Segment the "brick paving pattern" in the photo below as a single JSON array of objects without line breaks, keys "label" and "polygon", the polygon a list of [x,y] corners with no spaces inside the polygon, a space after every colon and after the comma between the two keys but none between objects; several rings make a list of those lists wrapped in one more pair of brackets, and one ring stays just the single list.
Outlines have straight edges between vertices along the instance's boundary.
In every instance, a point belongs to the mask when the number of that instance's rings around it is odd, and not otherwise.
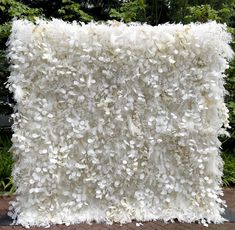
[{"label": "brick paving pattern", "polygon": [[[136,226],[136,222],[134,220],[132,223],[120,225],[120,224],[107,225],[103,224],[97,224],[95,223],[91,225],[87,224],[81,224],[68,226],[62,225],[58,225],[52,226],[46,229],[53,230],[143,230],[141,229],[148,230],[204,230],[210,229],[217,230],[235,230],[235,222],[226,222],[223,224],[210,224],[208,228],[198,224],[194,224],[172,223],[165,223],[160,221],[148,222],[143,222],[141,226]],[[227,204],[232,213],[235,214],[235,188],[231,189],[226,189],[224,192],[225,195],[224,198],[227,202]],[[6,214],[8,206],[8,202],[13,198],[6,197],[2,197],[0,200],[0,216]],[[26,228],[19,226],[1,226],[0,222],[0,230],[25,230]],[[45,228],[39,227],[31,227],[30,230],[45,230]]]}]

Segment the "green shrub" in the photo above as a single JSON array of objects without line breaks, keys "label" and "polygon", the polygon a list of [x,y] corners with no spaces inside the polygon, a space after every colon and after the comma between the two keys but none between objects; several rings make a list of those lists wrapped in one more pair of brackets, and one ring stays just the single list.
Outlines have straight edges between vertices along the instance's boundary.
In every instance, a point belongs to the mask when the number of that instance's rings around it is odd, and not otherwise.
[{"label": "green shrub", "polygon": [[223,180],[223,184],[226,186],[234,186],[235,184],[235,156],[229,153],[224,153],[223,152],[222,157],[224,161],[224,174],[222,178]]},{"label": "green shrub", "polygon": [[13,177],[12,179],[11,174],[13,162],[12,154],[9,151],[10,148],[12,144],[11,145],[11,141],[9,137],[5,135],[1,135],[0,138],[0,194],[8,192],[7,193],[8,195],[12,195],[14,193],[15,189],[15,188],[13,184]]},{"label": "green shrub", "polygon": [[13,161],[12,158],[12,154],[9,152],[7,151],[10,149],[11,145],[11,141],[9,137],[5,135],[1,135],[0,138],[0,180],[5,178],[10,177],[11,173],[11,169]]}]

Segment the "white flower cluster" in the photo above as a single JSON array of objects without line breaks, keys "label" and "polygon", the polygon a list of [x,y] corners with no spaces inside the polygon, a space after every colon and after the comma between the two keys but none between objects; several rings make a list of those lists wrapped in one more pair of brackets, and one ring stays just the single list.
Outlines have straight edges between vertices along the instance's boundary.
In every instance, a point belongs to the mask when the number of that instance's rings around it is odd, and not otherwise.
[{"label": "white flower cluster", "polygon": [[34,24],[26,20],[14,20],[9,44],[8,56],[11,60],[11,74],[8,81],[8,87],[13,93],[17,102],[13,128],[13,150],[15,161],[13,176],[17,187],[16,198],[11,204],[9,214],[15,219],[15,223],[25,226],[46,226],[52,224],[71,224],[95,221],[110,224],[114,222],[126,223],[134,219],[138,221],[158,220],[171,221],[176,218],[181,222],[220,223],[225,219],[220,215],[224,210],[225,202],[220,197],[223,193],[221,187],[221,181],[223,162],[220,156],[218,135],[225,133],[228,126],[228,111],[224,103],[224,72],[233,53],[229,45],[232,37],[226,31],[226,25],[210,22],[203,24],[167,24],[154,27],[146,24],[113,22],[84,24],[80,23],[69,23],[56,19],[51,21],[39,20]]}]

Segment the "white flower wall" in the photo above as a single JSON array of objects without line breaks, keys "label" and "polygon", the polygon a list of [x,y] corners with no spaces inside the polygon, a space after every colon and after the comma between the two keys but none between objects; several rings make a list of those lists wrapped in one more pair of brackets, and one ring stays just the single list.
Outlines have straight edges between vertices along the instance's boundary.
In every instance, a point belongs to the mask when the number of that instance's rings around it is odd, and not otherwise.
[{"label": "white flower wall", "polygon": [[14,20],[9,44],[8,56],[11,60],[11,74],[8,81],[8,88],[12,91],[17,102],[13,128],[14,132],[12,149],[15,159],[13,174],[14,180],[17,187],[16,198],[12,203],[9,213],[15,220],[15,224],[45,226],[64,223],[69,224],[94,221],[109,223],[118,222],[125,223],[135,219],[139,221],[158,220],[168,221],[176,218],[183,222],[220,223],[225,220],[221,216],[224,210],[225,203],[222,199],[221,181],[223,162],[220,155],[218,135],[225,133],[228,126],[228,111],[224,103],[224,72],[233,54],[229,44],[231,37],[226,31],[226,26],[215,22],[185,25],[177,24],[167,24],[154,27],[148,25],[116,23],[118,22],[80,24],[75,22],[71,24],[55,19],[51,21],[39,20],[34,24],[26,20]]}]

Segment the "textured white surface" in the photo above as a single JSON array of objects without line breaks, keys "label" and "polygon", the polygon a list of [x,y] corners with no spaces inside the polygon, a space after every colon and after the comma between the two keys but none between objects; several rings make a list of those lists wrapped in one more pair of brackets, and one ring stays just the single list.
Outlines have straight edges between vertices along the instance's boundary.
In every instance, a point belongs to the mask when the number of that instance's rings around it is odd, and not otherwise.
[{"label": "textured white surface", "polygon": [[28,21],[16,20],[13,24],[12,32],[9,43],[9,57],[12,63],[8,86],[13,93],[17,102],[16,108],[12,151],[16,160],[13,172],[15,183],[18,187],[16,199],[12,204],[10,215],[17,219],[16,223],[26,226],[31,225],[46,226],[50,224],[61,223],[71,224],[86,221],[93,221],[111,223],[115,221],[123,223],[136,219],[140,221],[160,219],[165,221],[177,218],[181,221],[190,222],[198,220],[205,224],[205,221],[219,223],[224,220],[221,216],[225,202],[218,197],[222,194],[221,181],[223,163],[219,153],[220,142],[217,136],[226,132],[222,127],[228,127],[228,111],[224,103],[224,72],[233,53],[228,44],[232,38],[226,31],[226,26],[212,22],[204,24],[176,25],[162,25],[155,27],[145,25],[111,22],[104,24],[71,24],[58,20],[47,21],[39,20],[36,25]]}]

